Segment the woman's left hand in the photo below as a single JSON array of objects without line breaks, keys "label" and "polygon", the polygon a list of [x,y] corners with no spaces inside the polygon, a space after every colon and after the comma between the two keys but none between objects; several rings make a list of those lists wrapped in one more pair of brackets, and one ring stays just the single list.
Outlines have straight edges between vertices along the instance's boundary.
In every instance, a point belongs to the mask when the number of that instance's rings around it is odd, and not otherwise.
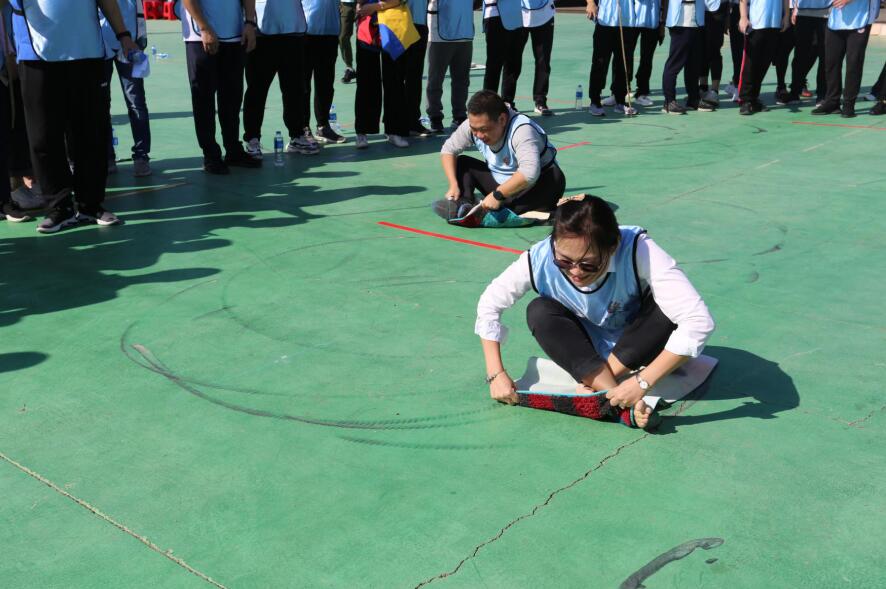
[{"label": "woman's left hand", "polygon": [[617,406],[621,408],[631,407],[637,403],[643,397],[645,393],[640,387],[639,383],[632,375],[621,383],[607,392],[606,397],[612,406]]},{"label": "woman's left hand", "polygon": [[379,7],[377,2],[372,4],[362,4],[358,5],[356,12],[356,16],[359,17],[371,15],[379,11]]}]

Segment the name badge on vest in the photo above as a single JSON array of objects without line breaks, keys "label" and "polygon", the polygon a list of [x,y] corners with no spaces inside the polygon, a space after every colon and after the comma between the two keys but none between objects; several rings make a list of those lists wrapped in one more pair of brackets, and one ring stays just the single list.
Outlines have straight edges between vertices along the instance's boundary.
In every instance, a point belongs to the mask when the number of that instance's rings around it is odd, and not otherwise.
[{"label": "name badge on vest", "polygon": [[505,157],[504,155],[503,163],[508,166],[511,164],[510,157],[506,155]]}]

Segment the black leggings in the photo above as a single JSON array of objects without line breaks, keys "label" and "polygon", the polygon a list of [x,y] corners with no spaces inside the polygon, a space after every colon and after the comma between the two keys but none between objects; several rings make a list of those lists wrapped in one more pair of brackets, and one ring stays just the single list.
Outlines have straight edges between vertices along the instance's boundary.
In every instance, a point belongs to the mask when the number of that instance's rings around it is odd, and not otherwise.
[{"label": "black leggings", "polygon": [[705,57],[702,61],[699,74],[700,78],[706,79],[710,73],[711,81],[722,79],[723,63],[721,51],[724,41],[724,34],[728,26],[729,16],[729,6],[728,2],[722,2],[720,8],[715,12],[706,11],[704,29],[705,33]]},{"label": "black leggings", "polygon": [[[529,189],[515,199],[505,205],[519,215],[529,211],[550,211],[554,209],[558,200],[562,197],[565,191],[565,177],[558,165],[554,164],[543,171],[535,184]],[[499,186],[499,182],[494,178],[485,161],[466,155],[459,155],[456,162],[456,176],[459,182],[460,189],[459,204],[470,203],[476,203],[474,191],[479,190],[484,197],[495,190]]]},{"label": "black leggings", "polygon": [[[598,353],[578,317],[558,301],[545,297],[538,297],[527,306],[527,322],[531,332],[549,358],[566,371],[578,382],[598,372],[606,360]],[[634,370],[651,363],[663,350],[671,334],[677,326],[666,317],[655,302],[651,292],[647,292],[643,299],[639,315],[625,330],[611,353],[627,368]]]}]

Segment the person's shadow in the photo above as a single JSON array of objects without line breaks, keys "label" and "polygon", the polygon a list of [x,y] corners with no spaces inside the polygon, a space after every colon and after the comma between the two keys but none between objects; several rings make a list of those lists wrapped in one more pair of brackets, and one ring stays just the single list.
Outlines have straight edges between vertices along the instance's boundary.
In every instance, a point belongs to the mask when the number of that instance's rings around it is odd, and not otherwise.
[{"label": "person's shadow", "polygon": [[[799,395],[791,377],[782,370],[777,363],[765,359],[744,350],[715,346],[709,346],[704,349],[704,354],[717,358],[719,362],[713,373],[704,384],[664,413],[662,422],[655,433],[662,434],[674,433],[682,426],[723,420],[747,418],[775,419],[778,413],[796,408],[799,404]],[[742,404],[719,412],[696,415],[682,415],[679,410],[686,403],[712,401],[730,399],[745,400]]]}]

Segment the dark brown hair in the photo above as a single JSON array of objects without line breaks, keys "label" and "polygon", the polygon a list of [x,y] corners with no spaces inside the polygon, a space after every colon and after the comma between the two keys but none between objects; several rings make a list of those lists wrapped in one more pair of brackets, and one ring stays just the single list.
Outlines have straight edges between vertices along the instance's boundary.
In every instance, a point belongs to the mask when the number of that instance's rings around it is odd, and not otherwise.
[{"label": "dark brown hair", "polygon": [[554,240],[564,237],[579,237],[587,239],[592,249],[601,254],[608,254],[618,245],[620,234],[619,226],[613,211],[606,201],[597,196],[587,195],[581,200],[577,199],[568,201],[557,207],[554,218],[552,236]]},{"label": "dark brown hair", "polygon": [[507,107],[501,96],[490,90],[481,90],[472,96],[467,105],[467,113],[476,116],[484,114],[488,116],[490,120],[496,121],[507,111]]}]

